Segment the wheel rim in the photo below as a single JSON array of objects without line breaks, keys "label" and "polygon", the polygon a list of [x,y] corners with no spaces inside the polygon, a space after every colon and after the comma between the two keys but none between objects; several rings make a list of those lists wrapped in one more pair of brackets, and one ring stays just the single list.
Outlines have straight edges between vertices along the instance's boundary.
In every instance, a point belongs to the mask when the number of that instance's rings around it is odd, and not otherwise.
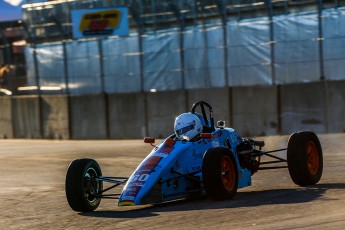
[{"label": "wheel rim", "polygon": [[230,157],[228,156],[223,156],[221,160],[221,178],[223,185],[223,187],[228,191],[232,191],[235,186],[235,169],[232,161]]},{"label": "wheel rim", "polygon": [[84,176],[85,180],[84,185],[84,194],[87,199],[89,202],[93,202],[97,199],[96,196],[98,194],[99,190],[99,182],[95,179],[98,175],[95,169],[93,168],[88,168]]},{"label": "wheel rim", "polygon": [[318,150],[314,142],[313,141],[309,141],[307,144],[306,150],[307,160],[308,167],[311,174],[311,175],[315,175],[318,171],[319,165],[319,161]]}]

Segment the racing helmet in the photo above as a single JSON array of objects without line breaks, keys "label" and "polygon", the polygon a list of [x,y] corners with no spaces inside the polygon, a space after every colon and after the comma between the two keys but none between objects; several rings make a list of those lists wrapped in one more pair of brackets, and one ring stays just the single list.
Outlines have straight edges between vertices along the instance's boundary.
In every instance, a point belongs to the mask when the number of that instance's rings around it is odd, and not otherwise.
[{"label": "racing helmet", "polygon": [[197,115],[190,113],[184,113],[180,115],[175,119],[174,128],[174,130],[177,137],[185,139],[189,141],[202,132],[202,128],[203,128],[201,121]]}]

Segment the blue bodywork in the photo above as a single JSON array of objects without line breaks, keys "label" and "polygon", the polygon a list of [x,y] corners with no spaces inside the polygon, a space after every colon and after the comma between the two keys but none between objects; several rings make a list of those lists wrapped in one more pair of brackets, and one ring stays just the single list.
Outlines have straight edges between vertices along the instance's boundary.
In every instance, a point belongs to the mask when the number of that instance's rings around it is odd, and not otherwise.
[{"label": "blue bodywork", "polygon": [[202,180],[202,169],[203,157],[206,151],[213,148],[220,147],[230,149],[233,154],[237,164],[238,174],[238,188],[242,188],[251,185],[251,171],[246,168],[242,168],[235,148],[242,142],[242,139],[233,128],[217,128],[212,133],[210,138],[201,138],[197,141],[191,142],[180,140],[173,135],[167,138],[157,145],[145,159],[141,163],[130,177],[123,189],[118,204],[120,206],[149,204],[153,203],[157,203],[205,194],[205,191]]}]

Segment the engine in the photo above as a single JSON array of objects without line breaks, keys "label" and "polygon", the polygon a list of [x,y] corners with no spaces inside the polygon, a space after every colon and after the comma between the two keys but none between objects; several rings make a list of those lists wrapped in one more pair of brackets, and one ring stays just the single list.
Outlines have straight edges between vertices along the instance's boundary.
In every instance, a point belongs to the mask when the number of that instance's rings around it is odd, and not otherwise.
[{"label": "engine", "polygon": [[[258,158],[257,149],[255,149],[256,143],[255,145],[256,142],[250,139],[243,139],[243,140],[236,148],[237,153],[239,158],[240,164],[242,168],[246,168],[250,171],[251,171],[252,176],[258,170],[259,166],[259,161],[256,159]],[[260,144],[259,146],[261,146],[261,141]]]}]

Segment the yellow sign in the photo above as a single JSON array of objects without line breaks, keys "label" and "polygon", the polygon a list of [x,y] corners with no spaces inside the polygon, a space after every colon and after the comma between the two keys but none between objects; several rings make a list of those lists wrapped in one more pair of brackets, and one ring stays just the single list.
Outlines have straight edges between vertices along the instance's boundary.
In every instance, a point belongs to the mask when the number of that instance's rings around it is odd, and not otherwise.
[{"label": "yellow sign", "polygon": [[76,10],[72,11],[73,31],[75,38],[95,36],[110,35],[114,35],[127,36],[128,32],[127,8],[119,7],[120,8],[96,9],[80,10]]},{"label": "yellow sign", "polygon": [[109,30],[110,28],[111,31],[119,26],[119,24],[121,17],[121,11],[115,10],[106,10],[108,11],[103,11],[91,13],[87,13],[83,15],[79,28],[83,33],[87,32],[88,31],[92,32],[93,31],[102,31]]}]

